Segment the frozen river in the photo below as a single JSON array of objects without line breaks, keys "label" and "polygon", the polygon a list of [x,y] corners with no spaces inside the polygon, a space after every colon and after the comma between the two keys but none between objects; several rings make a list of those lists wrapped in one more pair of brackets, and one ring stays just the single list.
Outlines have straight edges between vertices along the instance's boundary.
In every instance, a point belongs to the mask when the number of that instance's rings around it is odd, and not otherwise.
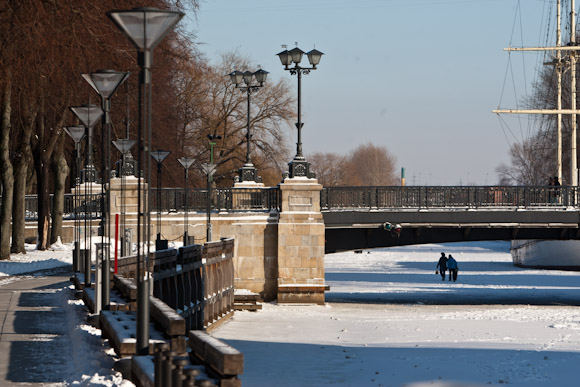
[{"label": "frozen river", "polygon": [[[572,272],[516,269],[511,263],[508,242],[487,242],[482,243],[415,246],[368,251],[330,254],[325,257],[326,279],[331,288],[325,306],[265,304],[260,312],[237,312],[234,318],[213,333],[245,353],[245,371],[242,378],[244,386],[308,386],[331,385],[369,386],[400,386],[409,384],[448,385],[452,382],[474,385],[505,384],[524,386],[578,386],[577,366],[580,362],[580,310],[576,306],[580,301],[580,273]],[[435,265],[441,251],[452,254],[457,260],[460,268],[458,282],[443,282],[435,272]]]}]

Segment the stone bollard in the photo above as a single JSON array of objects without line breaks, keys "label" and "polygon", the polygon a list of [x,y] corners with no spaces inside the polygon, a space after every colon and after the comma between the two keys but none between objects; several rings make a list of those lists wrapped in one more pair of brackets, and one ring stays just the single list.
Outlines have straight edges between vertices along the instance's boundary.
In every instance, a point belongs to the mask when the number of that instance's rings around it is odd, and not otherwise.
[{"label": "stone bollard", "polygon": [[154,347],[154,387],[163,387],[162,380],[162,369],[165,359],[164,353],[170,349],[169,345],[166,343],[157,343]]},{"label": "stone bollard", "polygon": [[172,372],[174,367],[173,364],[173,358],[176,356],[176,352],[170,351],[164,351],[164,361],[162,364],[162,387],[172,387]]},{"label": "stone bollard", "polygon": [[172,387],[182,387],[185,379],[184,368],[189,362],[187,357],[180,357],[173,358],[173,364],[174,366],[172,376]]}]

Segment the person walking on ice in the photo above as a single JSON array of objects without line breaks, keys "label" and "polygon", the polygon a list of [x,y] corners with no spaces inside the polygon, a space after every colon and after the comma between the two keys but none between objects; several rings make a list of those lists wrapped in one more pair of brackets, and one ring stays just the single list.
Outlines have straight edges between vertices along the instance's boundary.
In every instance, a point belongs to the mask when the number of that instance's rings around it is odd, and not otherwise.
[{"label": "person walking on ice", "polygon": [[456,260],[452,257],[451,253],[447,261],[447,267],[449,271],[449,281],[453,280],[454,283],[457,279],[458,271],[458,266]]},{"label": "person walking on ice", "polygon": [[440,273],[443,281],[445,280],[445,276],[447,268],[447,257],[446,257],[444,252],[442,252],[436,267],[436,274]]}]

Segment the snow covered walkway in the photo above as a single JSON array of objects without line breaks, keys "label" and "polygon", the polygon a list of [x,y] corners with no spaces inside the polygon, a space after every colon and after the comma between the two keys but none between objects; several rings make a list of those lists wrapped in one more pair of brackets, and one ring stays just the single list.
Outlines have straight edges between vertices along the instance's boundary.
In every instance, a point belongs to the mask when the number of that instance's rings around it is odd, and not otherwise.
[{"label": "snow covered walkway", "polygon": [[99,331],[85,324],[86,310],[80,300],[76,300],[69,279],[71,266],[54,270],[48,275],[43,274],[0,278],[0,386],[17,385],[21,383],[28,385],[98,385],[133,385],[122,379],[121,375],[112,371],[113,359],[105,354],[106,349],[101,339]]}]

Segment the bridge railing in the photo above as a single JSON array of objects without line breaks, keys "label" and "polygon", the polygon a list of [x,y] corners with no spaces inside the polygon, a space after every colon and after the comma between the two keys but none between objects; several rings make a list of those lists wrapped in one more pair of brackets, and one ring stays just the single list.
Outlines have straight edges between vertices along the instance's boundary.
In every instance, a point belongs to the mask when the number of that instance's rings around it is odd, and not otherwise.
[{"label": "bridge railing", "polygon": [[321,210],[327,210],[349,208],[385,209],[392,208],[533,208],[547,208],[576,206],[578,198],[578,187],[562,186],[558,187],[548,186],[403,186],[378,186],[376,187],[326,187],[321,192]]},{"label": "bridge railing", "polygon": [[[276,187],[272,188],[223,188],[213,189],[211,193],[211,198],[212,208],[219,211],[267,211],[280,209],[279,190]],[[160,188],[158,200],[158,189],[152,189],[152,210],[156,212],[159,210],[162,212],[180,212],[185,210],[185,190],[182,188]],[[187,189],[187,207],[189,211],[198,212],[202,212],[206,211],[207,196],[207,189]]]}]

